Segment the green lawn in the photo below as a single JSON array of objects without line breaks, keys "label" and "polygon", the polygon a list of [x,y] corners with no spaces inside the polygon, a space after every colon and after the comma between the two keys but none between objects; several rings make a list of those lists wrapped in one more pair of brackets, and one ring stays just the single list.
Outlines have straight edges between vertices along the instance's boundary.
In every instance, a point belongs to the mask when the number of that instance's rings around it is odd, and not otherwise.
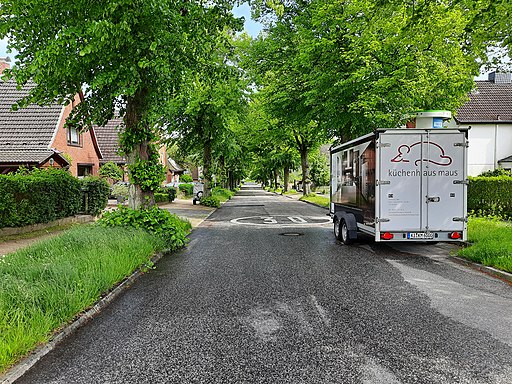
[{"label": "green lawn", "polygon": [[481,218],[471,218],[468,224],[468,240],[472,245],[459,251],[457,255],[478,263],[512,273],[512,223],[496,220]]},{"label": "green lawn", "polygon": [[309,195],[303,196],[299,199],[302,201],[306,201],[317,204],[323,207],[328,208],[330,203],[330,201],[329,197],[317,195],[318,194],[311,194]]},{"label": "green lawn", "polygon": [[55,330],[71,320],[79,313],[94,304],[100,296],[139,267],[147,263],[154,254],[167,246],[160,237],[152,235],[141,229],[131,229],[119,227],[105,228],[95,225],[84,225],[66,231],[56,237],[42,241],[32,246],[0,258],[0,372],[4,371],[11,365],[39,344],[46,342]]}]

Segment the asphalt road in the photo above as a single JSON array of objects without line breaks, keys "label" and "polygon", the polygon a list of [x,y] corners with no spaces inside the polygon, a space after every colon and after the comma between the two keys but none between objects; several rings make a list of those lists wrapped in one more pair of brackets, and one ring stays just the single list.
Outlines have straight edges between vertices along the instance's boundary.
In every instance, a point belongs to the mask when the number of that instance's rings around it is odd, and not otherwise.
[{"label": "asphalt road", "polygon": [[254,189],[244,189],[194,231],[188,249],[162,258],[156,269],[145,275],[98,316],[44,358],[17,382],[24,383],[420,383],[512,383],[512,287],[498,280],[454,264],[435,254],[437,248],[425,246],[422,252],[433,257],[401,252],[385,245],[364,241],[349,247],[336,242],[326,215],[326,210]]}]

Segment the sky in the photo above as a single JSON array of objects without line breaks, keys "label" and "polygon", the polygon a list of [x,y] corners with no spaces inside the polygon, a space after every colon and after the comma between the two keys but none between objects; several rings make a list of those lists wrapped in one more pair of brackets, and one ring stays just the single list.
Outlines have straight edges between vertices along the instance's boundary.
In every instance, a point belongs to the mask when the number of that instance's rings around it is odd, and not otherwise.
[{"label": "sky", "polygon": [[243,16],[245,19],[244,27],[246,32],[252,37],[256,37],[262,28],[261,24],[255,21],[251,20],[251,16],[250,7],[247,2],[239,6],[234,8],[233,12],[235,16],[239,17]]}]

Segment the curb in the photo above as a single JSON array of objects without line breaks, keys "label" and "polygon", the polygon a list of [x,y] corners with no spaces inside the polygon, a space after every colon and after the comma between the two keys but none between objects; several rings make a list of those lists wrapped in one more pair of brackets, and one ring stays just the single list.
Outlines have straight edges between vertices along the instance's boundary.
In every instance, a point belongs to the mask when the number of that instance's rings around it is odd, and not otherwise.
[{"label": "curb", "polygon": [[450,259],[459,264],[467,266],[471,268],[500,279],[505,282],[512,285],[512,274],[504,271],[499,270],[495,268],[487,266],[464,259],[457,256],[450,256]]}]

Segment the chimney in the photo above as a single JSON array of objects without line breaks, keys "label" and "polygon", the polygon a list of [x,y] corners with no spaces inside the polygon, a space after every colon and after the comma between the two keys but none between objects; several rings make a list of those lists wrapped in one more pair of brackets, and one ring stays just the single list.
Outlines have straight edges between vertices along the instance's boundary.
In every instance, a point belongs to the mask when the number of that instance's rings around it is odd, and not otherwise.
[{"label": "chimney", "polygon": [[489,81],[494,83],[497,84],[508,84],[512,83],[512,73],[508,72],[509,73],[501,73],[494,71],[496,72],[493,72],[489,73],[488,78]]},{"label": "chimney", "polygon": [[0,75],[3,74],[4,70],[10,68],[11,59],[7,56],[8,57],[0,57]]}]

